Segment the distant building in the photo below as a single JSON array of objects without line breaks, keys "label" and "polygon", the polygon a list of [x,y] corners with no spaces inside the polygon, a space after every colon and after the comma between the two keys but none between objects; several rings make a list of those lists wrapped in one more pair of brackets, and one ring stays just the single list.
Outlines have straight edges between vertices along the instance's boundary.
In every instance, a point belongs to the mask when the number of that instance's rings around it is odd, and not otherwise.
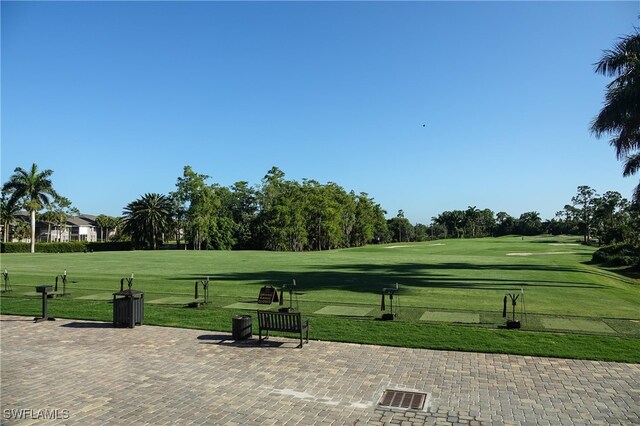
[{"label": "distant building", "polygon": [[[94,242],[98,241],[98,236],[96,220],[97,215],[81,214],[80,215],[68,217],[65,225],[59,226],[55,224],[37,220],[36,223],[36,242],[58,242],[81,241]],[[9,227],[9,231],[10,241],[17,242],[30,242],[30,237],[19,239],[13,237],[12,232],[18,221],[25,222],[28,226],[30,223],[30,218],[29,213],[24,211],[18,213],[15,217],[14,222]]]},{"label": "distant building", "polygon": [[97,241],[96,222],[96,216],[92,215],[80,214],[82,215],[69,217],[67,221],[70,231],[70,241],[80,241],[95,242]]}]

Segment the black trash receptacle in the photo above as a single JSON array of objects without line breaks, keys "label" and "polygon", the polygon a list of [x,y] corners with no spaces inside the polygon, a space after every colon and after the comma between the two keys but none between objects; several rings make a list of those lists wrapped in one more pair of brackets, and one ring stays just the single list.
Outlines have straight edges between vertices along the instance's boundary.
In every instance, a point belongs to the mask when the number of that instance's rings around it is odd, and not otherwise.
[{"label": "black trash receptacle", "polygon": [[113,294],[113,326],[123,325],[132,328],[136,325],[142,325],[144,316],[144,292],[133,290],[126,290],[114,293]]},{"label": "black trash receptacle", "polygon": [[246,339],[252,337],[252,317],[248,315],[241,315],[233,317],[232,322],[232,336],[234,340],[241,340]]}]

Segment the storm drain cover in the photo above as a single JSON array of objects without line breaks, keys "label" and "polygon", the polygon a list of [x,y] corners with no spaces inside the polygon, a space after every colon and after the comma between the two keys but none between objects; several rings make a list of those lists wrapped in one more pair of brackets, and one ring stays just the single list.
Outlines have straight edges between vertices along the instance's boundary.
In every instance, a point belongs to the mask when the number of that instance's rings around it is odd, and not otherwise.
[{"label": "storm drain cover", "polygon": [[394,390],[385,390],[380,400],[379,405],[389,407],[422,410],[424,405],[426,397],[426,394],[422,393]]}]

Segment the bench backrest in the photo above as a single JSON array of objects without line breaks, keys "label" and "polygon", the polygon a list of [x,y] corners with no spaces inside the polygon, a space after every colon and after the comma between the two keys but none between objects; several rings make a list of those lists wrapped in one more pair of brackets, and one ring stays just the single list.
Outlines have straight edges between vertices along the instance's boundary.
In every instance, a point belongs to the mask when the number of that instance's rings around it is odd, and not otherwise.
[{"label": "bench backrest", "polygon": [[299,313],[274,312],[266,311],[257,311],[258,317],[259,328],[284,331],[289,330],[299,331],[301,327],[301,314]]}]

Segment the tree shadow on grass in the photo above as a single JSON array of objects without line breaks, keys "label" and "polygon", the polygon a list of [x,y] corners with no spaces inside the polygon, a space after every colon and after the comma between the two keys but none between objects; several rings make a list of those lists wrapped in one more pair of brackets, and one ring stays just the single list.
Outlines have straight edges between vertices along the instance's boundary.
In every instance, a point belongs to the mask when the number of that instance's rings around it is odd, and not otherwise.
[{"label": "tree shadow on grass", "polygon": [[589,246],[583,243],[582,237],[576,237],[575,240],[570,238],[566,239],[558,239],[536,240],[525,240],[526,243],[543,244],[550,244],[573,245],[578,245]]},{"label": "tree shadow on grass", "polygon": [[[401,264],[362,264],[309,266],[304,270],[219,273],[211,272],[171,278],[175,280],[190,280],[203,276],[209,276],[211,281],[238,282],[242,285],[272,285],[276,286],[296,280],[299,291],[328,290],[339,290],[366,293],[379,294],[383,288],[393,286],[396,282],[406,289],[415,288],[489,290],[502,290],[515,287],[570,288],[598,289],[607,287],[599,284],[575,281],[558,281],[545,279],[477,277],[485,272],[503,271],[508,273],[519,272],[529,275],[539,272],[580,273],[594,273],[584,269],[551,265],[509,264],[494,264],[482,265],[466,263],[442,263],[438,264],[405,263]],[[468,277],[459,277],[466,270]]]}]

